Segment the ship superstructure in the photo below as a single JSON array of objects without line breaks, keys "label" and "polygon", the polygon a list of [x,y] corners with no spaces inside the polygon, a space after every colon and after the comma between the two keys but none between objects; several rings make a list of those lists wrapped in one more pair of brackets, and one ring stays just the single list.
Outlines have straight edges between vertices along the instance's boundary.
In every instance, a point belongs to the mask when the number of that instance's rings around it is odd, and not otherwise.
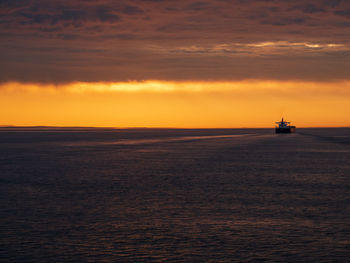
[{"label": "ship superstructure", "polygon": [[277,126],[275,128],[275,132],[278,133],[294,133],[296,131],[296,127],[295,126],[291,126],[290,123],[291,122],[284,121],[283,117],[282,120],[280,122],[276,122]]}]

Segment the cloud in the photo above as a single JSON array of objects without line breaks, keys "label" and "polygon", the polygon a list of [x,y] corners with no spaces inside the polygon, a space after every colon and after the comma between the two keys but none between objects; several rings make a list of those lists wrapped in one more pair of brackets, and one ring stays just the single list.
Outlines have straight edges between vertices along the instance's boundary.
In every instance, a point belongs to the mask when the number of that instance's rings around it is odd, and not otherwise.
[{"label": "cloud", "polygon": [[185,6],[184,9],[186,11],[198,11],[207,10],[211,8],[213,8],[214,7],[210,4],[212,3],[199,1],[197,2],[193,2],[190,4]]},{"label": "cloud", "polygon": [[338,10],[334,12],[336,15],[348,18],[350,18],[350,9],[346,9],[344,10]]},{"label": "cloud", "polygon": [[122,10],[122,11],[124,14],[133,15],[142,14],[145,12],[142,9],[136,6],[129,5],[125,5]]},{"label": "cloud", "polygon": [[290,10],[299,10],[307,14],[311,14],[318,13],[326,12],[326,9],[323,8],[315,5],[311,3],[306,3],[308,4],[297,5],[293,6]]},{"label": "cloud", "polygon": [[342,3],[340,2],[344,2],[341,0],[325,0],[324,3],[326,6],[329,6],[333,8],[338,6]]},{"label": "cloud", "polygon": [[4,0],[0,2],[3,11],[0,11],[1,17],[7,22],[12,25],[25,25],[46,24],[51,25],[62,24],[67,25],[72,24],[77,25],[81,24],[98,22],[99,23],[114,23],[119,21],[122,14],[129,15],[142,14],[143,10],[136,6],[121,3],[117,4],[106,1],[90,2],[92,1],[71,1],[64,3],[61,1],[54,0],[50,1],[35,0],[5,1]]},{"label": "cloud", "polygon": [[288,17],[275,17],[267,19],[266,19],[261,22],[263,24],[278,26],[285,26],[299,24],[305,24],[306,22],[306,18],[302,17],[296,17],[292,18]]},{"label": "cloud", "polygon": [[[262,0],[178,0],[122,0],[118,1],[106,0],[93,1],[79,0],[62,1],[58,0],[0,0],[0,81],[15,80],[45,82],[145,80],[146,79],[172,79],[177,80],[269,78],[284,79],[344,79],[349,78],[348,46],[350,45],[349,18],[350,2],[335,0],[286,1]],[[103,50],[103,52],[91,52],[94,50]]]},{"label": "cloud", "polygon": [[[242,56],[247,57],[267,57],[265,56],[274,57],[291,55],[298,56],[328,56],[332,55],[335,56],[340,53],[347,56],[348,52],[350,52],[350,46],[346,46],[341,44],[329,43],[322,43],[324,44],[305,42],[297,42],[280,41],[276,42],[268,42],[246,43],[233,43],[210,45],[205,45],[201,46],[197,45],[178,47],[164,51],[165,52],[177,54],[186,54],[212,56],[222,55],[236,57]],[[161,47],[156,47],[157,49],[161,49]]]},{"label": "cloud", "polygon": [[105,6],[99,6],[92,10],[85,10],[62,7],[55,11],[50,13],[45,10],[33,11],[32,8],[28,10],[26,9],[16,14],[23,25],[28,24],[53,25],[62,24],[66,26],[72,24],[77,26],[90,21],[93,22],[97,21],[100,22],[106,22],[113,23],[119,21],[120,19],[119,15],[113,13]]}]

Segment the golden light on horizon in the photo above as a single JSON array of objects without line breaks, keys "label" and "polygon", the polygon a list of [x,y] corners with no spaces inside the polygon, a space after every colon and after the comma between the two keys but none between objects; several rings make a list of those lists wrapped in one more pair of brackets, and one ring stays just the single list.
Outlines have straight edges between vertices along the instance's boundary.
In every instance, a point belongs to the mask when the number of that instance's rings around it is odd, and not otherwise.
[{"label": "golden light on horizon", "polygon": [[247,81],[215,82],[182,82],[160,81],[106,83],[84,83],[80,82],[56,85],[50,84],[30,84],[10,82],[0,85],[1,125],[14,125],[33,126],[37,125],[58,126],[132,127],[223,128],[254,127],[270,127],[283,116],[299,127],[326,126],[350,126],[350,116],[346,113],[350,111],[350,82],[313,82],[289,81],[245,80]]}]

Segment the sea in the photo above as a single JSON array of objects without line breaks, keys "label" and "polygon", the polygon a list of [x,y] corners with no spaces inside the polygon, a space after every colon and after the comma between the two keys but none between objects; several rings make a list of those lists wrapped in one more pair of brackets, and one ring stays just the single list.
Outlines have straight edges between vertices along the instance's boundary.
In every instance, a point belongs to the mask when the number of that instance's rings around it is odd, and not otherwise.
[{"label": "sea", "polygon": [[273,129],[104,129],[90,128],[4,127],[0,129],[0,262],[350,262],[350,128],[299,128],[295,134],[275,134]]}]

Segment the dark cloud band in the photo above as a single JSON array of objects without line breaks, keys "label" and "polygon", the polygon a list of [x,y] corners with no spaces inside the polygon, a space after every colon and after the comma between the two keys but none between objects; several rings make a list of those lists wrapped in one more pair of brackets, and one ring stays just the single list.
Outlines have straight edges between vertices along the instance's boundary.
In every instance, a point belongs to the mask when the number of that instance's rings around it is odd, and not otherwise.
[{"label": "dark cloud band", "polygon": [[[66,1],[50,0],[0,0],[0,50],[1,54],[0,67],[0,81],[16,80],[23,81],[53,82],[82,81],[107,81],[157,79],[166,79],[187,80],[261,78],[290,79],[348,79],[349,52],[345,47],[350,46],[350,5],[349,1],[333,0],[288,1],[266,0],[205,0],[201,1],[147,0],[128,0],[114,1],[110,0],[90,1],[76,0]],[[282,43],[307,43],[298,48]],[[278,43],[278,49],[273,45],[261,47],[259,43]],[[332,49],[323,48],[329,44]]]}]

